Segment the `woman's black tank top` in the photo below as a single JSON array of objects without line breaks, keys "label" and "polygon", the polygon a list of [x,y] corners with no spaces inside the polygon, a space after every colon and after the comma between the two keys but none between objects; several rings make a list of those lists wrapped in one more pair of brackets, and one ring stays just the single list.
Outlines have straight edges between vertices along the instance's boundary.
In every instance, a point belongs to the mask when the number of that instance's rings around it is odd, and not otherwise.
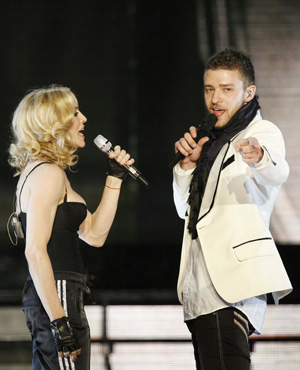
[{"label": "woman's black tank top", "polygon": [[[67,272],[67,271],[85,274],[86,270],[80,252],[78,233],[79,227],[86,217],[87,213],[87,209],[85,203],[75,202],[67,202],[67,192],[64,198],[64,202],[58,205],[54,221],[51,236],[47,248],[52,266],[54,272]],[[25,231],[25,239],[26,237],[26,213],[21,211],[20,216],[22,226]],[[24,181],[23,186],[29,175],[32,172],[30,172]],[[19,195],[20,200],[23,185]]]}]

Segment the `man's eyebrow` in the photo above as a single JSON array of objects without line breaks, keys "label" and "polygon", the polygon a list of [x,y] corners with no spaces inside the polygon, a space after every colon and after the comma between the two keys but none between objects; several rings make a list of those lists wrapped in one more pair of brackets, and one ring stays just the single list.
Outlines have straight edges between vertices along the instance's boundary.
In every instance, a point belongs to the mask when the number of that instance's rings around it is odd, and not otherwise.
[{"label": "man's eyebrow", "polygon": [[[232,87],[235,85],[233,84],[221,84],[217,86],[224,87]],[[203,85],[206,87],[213,87],[215,86],[208,84]]]},{"label": "man's eyebrow", "polygon": [[[232,83],[228,83],[230,84],[219,84],[219,86],[224,87],[230,86],[234,86],[234,84]],[[213,85],[207,84],[205,84],[205,87],[213,87]]]}]

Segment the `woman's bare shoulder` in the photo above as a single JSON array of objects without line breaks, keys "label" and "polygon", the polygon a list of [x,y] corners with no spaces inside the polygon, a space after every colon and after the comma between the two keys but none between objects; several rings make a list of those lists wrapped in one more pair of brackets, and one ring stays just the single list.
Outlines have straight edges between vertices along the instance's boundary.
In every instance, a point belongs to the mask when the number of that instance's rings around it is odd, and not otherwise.
[{"label": "woman's bare shoulder", "polygon": [[49,163],[44,163],[33,170],[30,176],[31,178],[30,182],[31,188],[35,188],[41,185],[45,189],[49,189],[60,192],[62,188],[65,188],[66,178],[65,171],[55,164]]}]

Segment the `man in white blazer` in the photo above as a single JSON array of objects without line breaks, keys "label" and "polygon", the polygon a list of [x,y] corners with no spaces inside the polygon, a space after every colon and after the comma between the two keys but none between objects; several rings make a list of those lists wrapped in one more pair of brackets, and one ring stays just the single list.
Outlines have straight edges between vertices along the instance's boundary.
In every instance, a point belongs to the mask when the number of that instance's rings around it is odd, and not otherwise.
[{"label": "man in white blazer", "polygon": [[204,88],[205,102],[209,113],[218,117],[215,126],[203,137],[197,137],[197,128],[191,127],[175,145],[175,151],[182,153],[182,158],[174,168],[174,200],[179,217],[185,218],[185,225],[178,285],[178,296],[184,308],[184,319],[192,335],[197,370],[250,370],[250,354],[248,338],[253,332],[261,333],[267,302],[266,294],[272,293],[275,303],[290,292],[292,287],[269,229],[271,213],[280,188],[289,175],[289,168],[285,158],[285,146],[280,130],[272,123],[262,119],[256,93],[254,69],[250,59],[242,52],[231,49],[226,49],[209,58],[204,71]]}]

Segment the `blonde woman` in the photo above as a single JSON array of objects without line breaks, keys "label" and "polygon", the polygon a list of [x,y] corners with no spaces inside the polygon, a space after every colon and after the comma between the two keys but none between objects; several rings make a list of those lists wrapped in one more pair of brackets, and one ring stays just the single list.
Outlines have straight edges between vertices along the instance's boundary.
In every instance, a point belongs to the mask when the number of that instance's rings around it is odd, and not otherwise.
[{"label": "blonde woman", "polygon": [[115,217],[122,182],[126,174],[117,163],[131,165],[134,161],[127,152],[118,146],[109,154],[108,173],[101,201],[93,215],[88,211],[84,199],[73,190],[65,172],[66,168],[70,167],[78,161],[76,150],[85,147],[84,129],[87,119],[81,112],[76,98],[69,88],[53,85],[49,87],[33,90],[24,97],[15,111],[12,123],[13,141],[9,149],[9,162],[19,176],[16,192],[16,205],[20,218],[26,241],[25,254],[28,263],[29,273],[23,292],[22,303],[28,327],[32,335],[33,347],[32,369],[36,370],[43,369],[48,370],[67,369],[88,370],[90,365],[90,333],[83,306],[83,295],[88,292],[86,270],[80,255],[78,238],[95,247],[103,247]]}]

